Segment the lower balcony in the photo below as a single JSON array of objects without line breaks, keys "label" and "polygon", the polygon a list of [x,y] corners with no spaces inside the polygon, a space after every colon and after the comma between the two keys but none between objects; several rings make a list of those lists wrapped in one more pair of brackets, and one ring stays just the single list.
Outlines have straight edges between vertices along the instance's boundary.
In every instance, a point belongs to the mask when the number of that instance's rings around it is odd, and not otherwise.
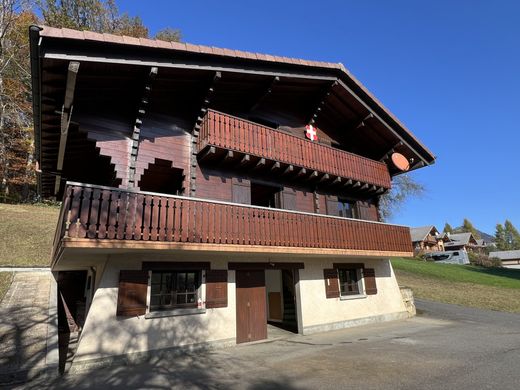
[{"label": "lower balcony", "polygon": [[387,256],[412,256],[412,248],[409,227],[301,212],[244,205],[201,199],[127,190],[69,182],[67,183],[54,243],[53,264],[57,261],[65,248],[77,248],[109,250],[125,249],[154,250],[159,249],[208,251],[255,252],[309,255],[367,256],[379,257]]}]

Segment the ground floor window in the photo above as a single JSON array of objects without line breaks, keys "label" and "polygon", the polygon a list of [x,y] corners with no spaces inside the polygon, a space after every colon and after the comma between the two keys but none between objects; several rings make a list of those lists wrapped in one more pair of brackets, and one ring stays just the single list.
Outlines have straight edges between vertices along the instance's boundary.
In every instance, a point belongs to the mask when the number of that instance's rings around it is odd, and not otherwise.
[{"label": "ground floor window", "polygon": [[351,269],[338,269],[339,277],[340,291],[340,295],[343,296],[357,295],[361,294],[362,289],[360,283],[361,285],[361,270],[353,268]]},{"label": "ground floor window", "polygon": [[201,271],[153,271],[151,279],[150,311],[163,310],[170,310],[176,308],[190,308],[197,307],[200,292],[201,282]]}]

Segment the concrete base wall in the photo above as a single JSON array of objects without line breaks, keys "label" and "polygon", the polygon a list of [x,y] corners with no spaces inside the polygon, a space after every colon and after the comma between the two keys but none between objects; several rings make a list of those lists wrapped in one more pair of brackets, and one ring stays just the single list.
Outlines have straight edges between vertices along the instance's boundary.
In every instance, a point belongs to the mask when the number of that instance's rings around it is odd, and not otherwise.
[{"label": "concrete base wall", "polygon": [[[119,271],[123,270],[140,269],[143,261],[211,261],[211,269],[227,269],[229,261],[252,262],[304,262],[305,268],[299,271],[299,281],[296,287],[299,332],[305,334],[406,317],[407,313],[389,260],[371,260],[355,258],[344,259],[332,258],[292,258],[274,259],[266,256],[222,255],[173,254],[166,256],[147,254],[119,254],[91,256],[79,253],[76,260],[76,266],[90,265],[96,267],[96,283],[94,296],[82,331],[73,365],[77,367],[94,364],[104,365],[134,357],[140,359],[158,351],[174,350],[199,346],[205,348],[233,344],[236,337],[236,304],[235,271],[228,271],[228,306],[224,308],[208,309],[203,313],[153,318],[138,316],[128,318],[116,317]],[[378,293],[353,299],[327,299],[325,295],[325,283],[323,277],[323,268],[332,268],[332,262],[363,262],[366,267],[375,269]]]}]

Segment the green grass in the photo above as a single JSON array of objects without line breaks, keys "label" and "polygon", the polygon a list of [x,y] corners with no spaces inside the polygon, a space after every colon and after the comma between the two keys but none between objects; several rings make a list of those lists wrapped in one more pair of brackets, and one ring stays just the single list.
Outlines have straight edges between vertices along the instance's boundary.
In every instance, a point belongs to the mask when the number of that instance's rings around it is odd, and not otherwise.
[{"label": "green grass", "polygon": [[16,266],[20,267],[41,266],[49,266],[51,261],[50,256],[52,247],[52,243],[59,213],[59,207],[55,206],[37,205],[22,205],[0,204],[0,266]]},{"label": "green grass", "polygon": [[0,301],[1,303],[12,282],[13,277],[14,273],[12,272],[0,272]]},{"label": "green grass", "polygon": [[500,268],[485,268],[470,266],[439,264],[415,260],[393,259],[392,262],[399,284],[412,288],[415,297],[437,301],[487,309],[520,313],[520,270]]}]

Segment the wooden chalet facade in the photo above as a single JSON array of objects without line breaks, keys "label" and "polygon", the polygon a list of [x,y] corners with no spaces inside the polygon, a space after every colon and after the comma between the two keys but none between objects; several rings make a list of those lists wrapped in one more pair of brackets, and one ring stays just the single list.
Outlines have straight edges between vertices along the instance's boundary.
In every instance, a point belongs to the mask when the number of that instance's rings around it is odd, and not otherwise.
[{"label": "wooden chalet facade", "polygon": [[76,284],[85,286],[83,296],[70,298],[64,286],[57,285],[70,318],[81,331],[75,362],[110,360],[117,356],[190,345],[222,344],[266,339],[268,324],[281,324],[303,334],[406,316],[389,258],[393,256],[409,256],[413,253],[409,228],[378,222],[378,198],[391,188],[392,176],[434,163],[434,156],[340,64],[309,61],[225,49],[35,26],[30,31],[36,150],[39,167],[38,185],[41,195],[63,200],[51,261],[58,280],[74,278]]}]

